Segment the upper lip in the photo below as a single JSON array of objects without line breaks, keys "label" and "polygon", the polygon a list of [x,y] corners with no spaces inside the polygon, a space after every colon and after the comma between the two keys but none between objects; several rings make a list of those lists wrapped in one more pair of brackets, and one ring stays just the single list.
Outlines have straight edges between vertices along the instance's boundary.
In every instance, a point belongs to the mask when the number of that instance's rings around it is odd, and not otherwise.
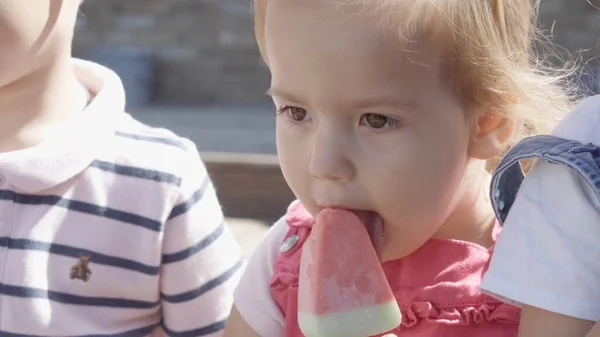
[{"label": "upper lip", "polygon": [[350,206],[349,205],[337,204],[323,204],[318,206],[322,209],[328,208],[337,209],[342,209],[350,211],[369,211],[368,209]]},{"label": "upper lip", "polygon": [[330,208],[347,209],[349,210],[356,209],[347,205],[337,204],[320,204],[322,205],[318,205],[322,208]]}]

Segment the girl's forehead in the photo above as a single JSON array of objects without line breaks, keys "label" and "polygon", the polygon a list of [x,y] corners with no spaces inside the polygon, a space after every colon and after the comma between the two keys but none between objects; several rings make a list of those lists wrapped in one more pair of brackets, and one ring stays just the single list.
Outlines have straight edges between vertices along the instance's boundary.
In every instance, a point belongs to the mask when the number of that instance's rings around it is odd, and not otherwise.
[{"label": "girl's forehead", "polygon": [[406,45],[410,50],[403,49],[401,44],[395,43],[373,27],[370,19],[358,18],[349,21],[346,17],[334,20],[316,20],[312,9],[301,9],[275,6],[266,19],[265,44],[264,53],[267,57],[272,77],[272,90],[278,97],[300,103],[339,109],[350,107],[372,107],[378,105],[411,106],[420,105],[421,96],[440,87],[440,63],[435,59],[436,53],[435,48],[427,43],[415,41]]},{"label": "girl's forehead", "polygon": [[[406,27],[392,27],[389,23],[388,15],[383,15],[381,7],[376,10],[374,5],[365,5],[366,1],[362,0],[348,0],[344,1],[334,0],[325,1],[321,0],[269,0],[262,17],[263,21],[257,24],[264,28],[263,34],[259,34],[259,43],[268,48],[279,41],[302,42],[303,48],[346,49],[350,52],[383,52],[379,57],[399,59],[409,58],[424,64],[439,61],[440,51],[437,47],[437,42],[414,25],[406,23]],[[397,20],[404,21],[410,19],[402,14],[394,14]]]},{"label": "girl's forehead", "polygon": [[286,0],[268,0],[265,4],[265,17],[271,17],[276,16],[300,17],[309,22],[319,22],[326,21],[333,26],[344,27],[351,27],[356,23],[367,23],[370,27],[374,28],[382,23],[381,16],[370,10],[364,5],[352,0],[344,1],[340,1],[336,0],[328,1],[310,0],[306,1]]},{"label": "girl's forehead", "polygon": [[[277,62],[271,57],[293,59],[301,59],[308,62],[324,61],[331,57],[339,59],[353,58],[357,63],[370,64],[369,68],[407,63],[413,63],[425,66],[430,66],[438,62],[440,54],[435,45],[426,39],[417,39],[400,41],[381,28],[377,20],[368,15],[362,15],[358,12],[348,12],[348,15],[331,15],[332,5],[324,5],[325,10],[321,11],[314,7],[297,5],[297,1],[288,0],[276,1],[270,4],[265,18],[264,51],[269,62]],[[356,69],[364,72],[369,69]]]}]

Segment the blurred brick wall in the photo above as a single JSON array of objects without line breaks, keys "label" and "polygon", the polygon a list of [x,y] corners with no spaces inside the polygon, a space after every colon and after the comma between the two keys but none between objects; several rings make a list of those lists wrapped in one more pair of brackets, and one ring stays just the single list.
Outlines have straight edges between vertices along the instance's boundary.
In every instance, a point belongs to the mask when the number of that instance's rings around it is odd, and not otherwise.
[{"label": "blurred brick wall", "polygon": [[158,103],[202,104],[225,103],[257,103],[266,101],[265,91],[268,84],[268,74],[261,61],[255,45],[252,24],[250,0],[86,0],[82,7],[75,39],[75,55],[83,55],[92,48],[104,45],[111,46],[134,46],[151,49],[157,64],[153,95]]},{"label": "blurred brick wall", "polygon": [[540,15],[542,27],[546,32],[552,31],[552,41],[572,52],[582,51],[581,56],[585,61],[599,56],[598,44],[600,37],[600,0],[541,0],[540,11]]},{"label": "blurred brick wall", "polygon": [[[83,6],[75,46],[76,53],[84,53],[88,48],[102,45],[139,46],[151,48],[158,65],[156,71],[157,80],[154,86],[154,96],[159,103],[205,104],[220,103],[245,103],[266,102],[264,91],[268,84],[268,74],[261,62],[255,45],[253,33],[250,0],[86,0]],[[597,41],[600,32],[599,11],[591,6],[587,0],[542,0],[540,10],[543,27],[547,30],[554,26],[554,41],[571,50],[588,49],[584,57],[589,58],[597,55]],[[593,3],[600,4],[600,0],[589,0]]]}]

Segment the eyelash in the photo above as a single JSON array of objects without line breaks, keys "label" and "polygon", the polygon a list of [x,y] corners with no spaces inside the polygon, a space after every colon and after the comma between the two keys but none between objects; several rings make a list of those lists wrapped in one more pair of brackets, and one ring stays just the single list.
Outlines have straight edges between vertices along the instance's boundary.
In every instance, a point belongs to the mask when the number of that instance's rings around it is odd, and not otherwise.
[{"label": "eyelash", "polygon": [[[372,113],[362,114],[360,122],[365,125],[373,132],[376,133],[382,133],[395,130],[399,127],[401,123],[398,119],[394,118],[381,114]],[[289,110],[298,107],[287,105],[280,105],[276,110],[276,115],[284,115],[286,122],[293,126],[298,126],[304,121],[298,121],[294,119],[290,116]],[[368,115],[372,115],[385,117],[387,119],[386,122],[387,127],[375,128],[362,121]]]},{"label": "eyelash", "polygon": [[287,124],[293,127],[299,127],[302,123],[302,121],[297,121],[293,119],[290,115],[289,110],[295,107],[288,105],[282,105],[277,108],[276,113],[277,116],[281,115],[284,119]]}]

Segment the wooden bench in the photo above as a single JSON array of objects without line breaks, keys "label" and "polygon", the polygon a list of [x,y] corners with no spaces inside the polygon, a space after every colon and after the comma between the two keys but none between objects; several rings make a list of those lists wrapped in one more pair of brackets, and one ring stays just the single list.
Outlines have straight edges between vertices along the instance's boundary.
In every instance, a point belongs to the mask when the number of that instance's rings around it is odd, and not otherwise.
[{"label": "wooden bench", "polygon": [[206,152],[201,154],[213,182],[216,187],[219,198],[227,217],[256,219],[272,223],[283,215],[288,205],[294,198],[283,177],[276,155],[225,153]]}]

